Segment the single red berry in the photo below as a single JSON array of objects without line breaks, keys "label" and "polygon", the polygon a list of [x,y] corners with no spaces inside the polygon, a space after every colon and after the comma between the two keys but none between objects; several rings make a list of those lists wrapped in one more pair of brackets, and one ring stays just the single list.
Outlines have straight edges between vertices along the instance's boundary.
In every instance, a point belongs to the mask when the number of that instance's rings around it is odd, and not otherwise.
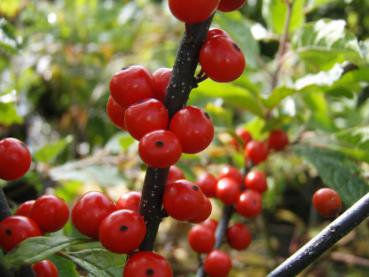
[{"label": "single red berry", "polygon": [[246,0],[221,0],[218,7],[218,10],[224,12],[229,12],[237,10],[241,8],[246,2]]},{"label": "single red berry", "polygon": [[248,228],[243,224],[238,223],[228,227],[226,235],[227,237],[228,244],[233,248],[239,250],[243,250],[247,248],[250,245],[252,237],[250,232]]},{"label": "single red berry", "polygon": [[196,183],[201,189],[204,194],[208,197],[216,197],[216,194],[217,180],[212,174],[208,173],[203,173],[199,178]]},{"label": "single red berry", "polygon": [[35,202],[35,200],[30,200],[23,203],[19,206],[15,212],[15,215],[17,215],[29,217],[31,216],[31,211],[33,206]]},{"label": "single red berry", "polygon": [[260,214],[262,209],[262,198],[260,193],[252,190],[245,190],[240,196],[238,201],[236,205],[236,209],[238,213],[246,217],[254,217]]},{"label": "single red berry", "polygon": [[64,200],[53,195],[43,195],[36,200],[33,206],[31,213],[31,217],[38,225],[43,232],[54,232],[58,230],[62,229],[67,222],[69,217],[69,210],[67,205]]},{"label": "single red berry", "polygon": [[328,188],[323,188],[316,191],[313,196],[313,205],[317,212],[324,217],[329,218],[330,218],[334,217],[338,215],[342,208],[342,203],[341,199],[339,195],[335,190]]},{"label": "single red berry", "polygon": [[116,208],[117,210],[124,209],[130,210],[135,212],[139,212],[139,208],[141,199],[141,192],[131,191],[129,192],[128,192],[119,197],[118,201],[116,203]]},{"label": "single red berry", "polygon": [[239,182],[238,184],[234,179],[227,177],[225,177],[218,180],[217,187],[216,193],[218,199],[219,198],[224,204],[229,205],[233,204],[237,202],[241,193],[240,186]]},{"label": "single red berry", "polygon": [[139,214],[135,212],[128,210],[119,210],[112,213],[105,218],[101,223],[99,229],[99,239],[102,245],[107,249],[112,252],[119,253],[129,253],[138,248],[141,243],[145,237],[146,233],[146,226],[143,217]]},{"label": "single red berry", "polygon": [[192,227],[188,234],[188,240],[189,244],[194,251],[200,253],[208,253],[213,249],[215,242],[215,236],[213,230],[204,226],[200,225],[194,225],[196,226]]},{"label": "single red berry", "polygon": [[0,141],[0,179],[8,181],[19,179],[25,175],[29,169],[31,164],[31,155],[27,147],[24,143],[17,139],[13,138],[6,138],[1,140]]},{"label": "single red berry", "polygon": [[172,77],[172,70],[168,68],[160,68],[153,73],[154,89],[154,97],[159,100],[159,101],[164,102],[167,93],[167,89],[169,85],[171,77]]},{"label": "single red berry", "polygon": [[243,181],[243,177],[241,173],[237,168],[227,165],[222,168],[220,174],[219,179],[224,178],[229,178],[233,179],[240,185],[241,185]]},{"label": "single red berry", "polygon": [[176,181],[176,180],[185,179],[184,173],[183,173],[181,169],[174,165],[173,165],[171,166],[170,166],[168,175],[167,179],[167,183],[170,183]]},{"label": "single red berry", "polygon": [[139,145],[139,154],[142,160],[148,165],[155,168],[165,168],[176,163],[179,159],[182,153],[181,145],[179,141],[175,135],[171,132],[166,130],[157,130],[147,134],[140,140]]},{"label": "single red berry", "polygon": [[224,30],[217,28],[213,28],[209,30],[207,34],[207,39],[217,36],[222,36],[230,38],[229,37],[228,32],[227,34]]},{"label": "single red berry", "polygon": [[230,38],[223,36],[215,36],[206,40],[200,51],[199,61],[201,65],[202,69],[208,76],[211,79],[218,82],[230,82],[235,80],[240,77],[245,69],[246,65],[245,59],[243,54],[240,48]]},{"label": "single red berry", "polygon": [[31,219],[27,217],[21,216],[9,216],[0,222],[0,245],[3,249],[3,250],[7,252],[11,250],[24,240],[30,237],[41,236],[41,232],[36,222]]},{"label": "single red berry", "polygon": [[203,222],[211,215],[212,209],[212,205],[210,200],[204,195],[204,197],[202,203],[199,204],[198,208],[197,213],[191,221],[190,219],[190,222],[195,223],[199,223]]},{"label": "single red berry", "polygon": [[266,160],[268,156],[268,149],[265,143],[264,142],[256,141],[250,141],[246,146],[245,152],[246,158],[247,158],[252,161],[255,165],[260,163]]},{"label": "single red berry", "polygon": [[175,114],[171,120],[169,130],[175,134],[180,142],[184,153],[189,153],[191,154],[200,152],[206,148],[211,142],[213,138],[214,134],[214,128],[212,123],[208,115],[199,108],[193,106],[189,106],[182,109]]},{"label": "single red berry", "polygon": [[211,229],[214,233],[215,232],[218,225],[218,221],[217,221],[213,219],[207,219],[207,220],[201,223],[201,224],[199,225],[204,226]]},{"label": "single red berry", "polygon": [[168,0],[169,7],[173,15],[179,20],[184,22],[188,24],[192,24],[197,23],[204,21],[212,15],[215,11],[218,5],[220,0]]},{"label": "single red berry", "polygon": [[267,189],[267,181],[265,176],[263,172],[256,170],[255,170],[248,173],[245,178],[245,186],[249,189],[254,190],[260,193],[262,193],[266,191]]},{"label": "single red berry", "polygon": [[92,191],[85,194],[77,201],[72,210],[71,216],[73,224],[79,232],[89,237],[97,239],[99,231],[99,227],[102,221],[110,214],[116,210],[116,208],[113,201],[106,196],[100,192],[94,192]]},{"label": "single red berry", "polygon": [[59,276],[59,272],[57,268],[53,262],[49,260],[43,260],[33,264],[32,268],[36,275],[36,277],[57,277]]},{"label": "single red berry", "polygon": [[106,111],[112,123],[117,127],[123,130],[126,130],[126,128],[124,120],[125,108],[124,108],[116,102],[115,103],[114,99],[110,96],[107,103],[106,107]]},{"label": "single red berry", "polygon": [[230,258],[225,252],[218,250],[214,250],[208,254],[204,261],[204,268],[205,272],[210,276],[208,277],[227,277],[232,267],[232,262]]},{"label": "single red berry", "polygon": [[279,130],[274,130],[270,132],[268,140],[268,145],[270,149],[274,149],[276,151],[280,151],[284,149],[289,143],[289,140],[287,135],[283,130],[277,129]]},{"label": "single red berry", "polygon": [[173,273],[170,264],[166,260],[166,259],[159,255],[155,253],[146,251],[142,251],[135,254],[130,257],[129,258],[124,268],[123,277],[173,277]]},{"label": "single red berry", "polygon": [[135,103],[145,99],[154,97],[153,78],[150,72],[144,67],[139,65],[135,65],[123,69],[116,73],[113,77],[110,82],[110,91],[111,95],[118,104],[125,108],[126,108]]},{"label": "single red berry", "polygon": [[249,132],[243,128],[237,128],[236,130],[236,134],[240,137],[243,143],[243,146],[245,146],[252,140],[252,136],[251,136],[250,132]]}]

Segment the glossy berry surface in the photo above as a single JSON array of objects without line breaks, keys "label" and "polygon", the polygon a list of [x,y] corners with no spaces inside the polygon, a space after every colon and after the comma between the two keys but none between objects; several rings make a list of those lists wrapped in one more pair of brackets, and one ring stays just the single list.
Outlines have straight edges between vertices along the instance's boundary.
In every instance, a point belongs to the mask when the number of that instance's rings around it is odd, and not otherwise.
[{"label": "glossy berry surface", "polygon": [[243,146],[246,146],[252,139],[252,135],[251,137],[250,131],[249,133],[246,129],[242,128],[237,128],[236,131],[237,137],[238,135],[241,139],[243,143]]},{"label": "glossy berry surface", "polygon": [[215,238],[214,231],[210,228],[201,225],[197,225],[193,227],[192,227],[188,234],[188,240],[189,244],[194,251],[200,253],[208,253],[213,249],[215,242]]},{"label": "glossy berry surface", "polygon": [[49,260],[43,260],[33,264],[32,268],[36,275],[35,277],[57,277],[59,276],[59,272],[57,268],[53,262]]},{"label": "glossy berry surface", "polygon": [[29,217],[31,216],[31,211],[33,206],[35,202],[35,200],[30,200],[23,203],[19,206],[15,212],[15,215],[19,215]]},{"label": "glossy berry surface", "polygon": [[124,209],[130,210],[138,213],[140,204],[141,196],[140,192],[132,191],[125,193],[121,196],[119,198],[116,203],[116,208],[117,210]]},{"label": "glossy berry surface", "polygon": [[198,23],[203,21],[210,17],[215,11],[219,3],[219,0],[168,0],[170,10],[175,17],[179,20],[189,24]]},{"label": "glossy berry surface", "polygon": [[79,232],[89,237],[97,239],[99,227],[103,219],[116,210],[115,203],[101,192],[93,192],[93,191],[85,194],[76,202],[72,210],[71,215],[73,225],[74,225]]},{"label": "glossy berry surface", "polygon": [[197,213],[195,215],[191,220],[192,223],[200,223],[205,221],[211,214],[212,210],[212,206],[211,202],[207,197],[203,197],[203,200],[198,207]]},{"label": "glossy berry surface", "polygon": [[199,61],[201,65],[202,69],[208,76],[211,79],[218,82],[230,82],[235,80],[240,77],[245,69],[246,65],[245,59],[243,54],[241,50],[231,39],[224,36],[215,36],[206,40],[200,51]]},{"label": "glossy berry surface", "polygon": [[169,119],[168,112],[163,103],[158,100],[151,98],[138,103],[134,104],[127,108],[124,118],[126,128],[130,135],[136,139],[139,140],[148,133],[153,131],[167,128]]},{"label": "glossy berry surface", "polygon": [[170,264],[166,260],[166,259],[159,255],[155,253],[146,251],[142,251],[135,254],[129,258],[124,268],[123,277],[172,277],[173,273]]},{"label": "glossy berry surface", "polygon": [[265,192],[267,189],[267,181],[264,173],[260,171],[256,170],[255,170],[248,173],[245,178],[245,185],[247,188],[258,192],[261,193]]},{"label": "glossy berry surface", "polygon": [[222,36],[226,37],[230,38],[229,37],[228,33],[221,29],[217,28],[213,28],[209,30],[207,34],[207,39],[217,36]]},{"label": "glossy berry surface", "polygon": [[187,153],[192,154],[200,152],[206,148],[211,142],[214,136],[214,128],[212,123],[207,114],[197,107],[189,106],[182,109],[175,114],[171,120],[169,129],[176,135],[181,144],[183,153]]},{"label": "glossy berry surface", "polygon": [[99,229],[99,239],[103,246],[107,249],[112,252],[119,253],[129,253],[138,248],[144,238],[146,234],[146,226],[142,216],[135,212],[128,210],[119,210],[112,213],[105,218],[101,223]]},{"label": "glossy berry surface", "polygon": [[279,130],[274,130],[270,132],[268,140],[268,144],[269,148],[274,150],[276,151],[280,151],[284,149],[289,143],[289,140],[287,135],[283,130],[277,129]]},{"label": "glossy berry surface", "polygon": [[171,132],[166,130],[157,130],[147,134],[140,140],[139,145],[139,154],[142,160],[148,165],[155,168],[165,168],[170,166],[176,163],[179,159],[182,153],[181,145],[179,141],[175,135]]},{"label": "glossy berry surface", "polygon": [[246,158],[250,160],[255,165],[260,163],[266,160],[268,156],[268,149],[265,143],[258,141],[250,141],[246,146],[245,152]]},{"label": "glossy berry surface", "polygon": [[213,219],[208,219],[199,225],[204,226],[211,229],[214,233],[215,232],[218,225],[218,221],[217,221]]},{"label": "glossy berry surface", "polygon": [[341,210],[342,208],[342,203],[341,199],[339,195],[335,190],[328,188],[323,188],[318,190],[314,193],[312,201],[313,201],[313,205],[317,212],[322,216],[327,218],[331,218],[337,216]]},{"label": "glossy berry surface", "polygon": [[241,8],[246,2],[246,0],[221,0],[218,7],[218,10],[224,12],[229,12],[237,10]]},{"label": "glossy berry surface", "polygon": [[208,197],[216,197],[216,194],[217,180],[212,174],[208,173],[203,173],[198,179],[196,183],[201,189],[204,194]]},{"label": "glossy berry surface", "polygon": [[218,250],[214,250],[205,258],[204,263],[204,269],[206,273],[207,273],[209,277],[227,277],[232,267],[232,262],[230,258],[225,252]]},{"label": "glossy berry surface", "polygon": [[249,190],[245,190],[240,196],[238,201],[236,205],[236,209],[238,213],[246,217],[254,217],[260,214],[262,210],[262,199],[261,194],[255,191]]},{"label": "glossy berry surface", "polygon": [[228,227],[226,234],[228,244],[233,248],[239,250],[243,250],[247,248],[250,245],[252,237],[250,232],[248,228],[243,224],[238,223]]},{"label": "glossy berry surface", "polygon": [[241,193],[240,186],[239,182],[238,184],[234,179],[227,177],[225,177],[218,180],[217,186],[216,195],[224,204],[229,205],[233,204],[237,202]]},{"label": "glossy berry surface", "polygon": [[69,210],[67,205],[64,200],[53,195],[43,195],[36,200],[32,208],[31,213],[31,217],[38,225],[43,232],[54,232],[58,230],[62,229],[67,222],[69,218]]},{"label": "glossy berry surface", "polygon": [[112,123],[118,128],[123,129],[121,130],[126,130],[126,128],[124,120],[125,108],[124,108],[120,105],[114,101],[114,99],[110,96],[107,103],[106,107],[106,111]]},{"label": "glossy berry surface", "polygon": [[126,108],[135,103],[141,101],[145,99],[154,97],[153,78],[150,72],[144,67],[139,65],[135,65],[123,69],[116,73],[113,77],[110,82],[110,91],[111,95],[116,102],[124,108]]},{"label": "glossy berry surface", "polygon": [[27,147],[24,143],[17,139],[13,138],[6,138],[1,140],[0,141],[0,179],[8,181],[19,179],[25,175],[29,169],[31,164],[31,155]]},{"label": "glossy berry surface", "polygon": [[167,89],[172,75],[172,70],[168,68],[160,68],[153,73],[154,89],[154,98],[155,98],[163,103],[167,93]]},{"label": "glossy berry surface", "polygon": [[243,177],[240,171],[236,168],[228,165],[229,166],[224,166],[221,170],[219,177],[219,179],[224,178],[229,178],[233,179],[240,185],[241,185],[243,181]]},{"label": "glossy berry surface", "polygon": [[3,250],[7,252],[11,250],[24,240],[30,237],[41,236],[41,232],[37,224],[31,219],[27,217],[21,216],[11,216],[6,218],[0,222],[0,245],[3,249]]},{"label": "glossy berry surface", "polygon": [[185,176],[181,169],[174,165],[170,166],[167,179],[167,183],[170,183],[181,179],[185,179]]}]

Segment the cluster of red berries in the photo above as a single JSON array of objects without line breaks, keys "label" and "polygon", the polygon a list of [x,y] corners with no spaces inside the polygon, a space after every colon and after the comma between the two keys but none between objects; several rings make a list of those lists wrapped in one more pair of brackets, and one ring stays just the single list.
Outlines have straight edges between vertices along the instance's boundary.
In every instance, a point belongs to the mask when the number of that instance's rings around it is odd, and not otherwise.
[{"label": "cluster of red berries", "polygon": [[318,190],[314,193],[314,194],[312,199],[313,205],[317,212],[322,216],[327,218],[331,218],[335,217],[339,214],[342,209],[342,203],[341,199],[339,195],[335,190],[328,188],[323,188]]}]

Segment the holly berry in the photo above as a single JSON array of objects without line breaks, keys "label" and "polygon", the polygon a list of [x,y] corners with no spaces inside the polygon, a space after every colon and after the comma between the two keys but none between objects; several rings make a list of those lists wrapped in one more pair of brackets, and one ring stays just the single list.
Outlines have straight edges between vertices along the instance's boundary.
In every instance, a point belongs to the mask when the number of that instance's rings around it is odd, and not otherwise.
[{"label": "holly berry", "polygon": [[251,234],[248,228],[243,224],[238,223],[228,227],[226,234],[228,243],[232,248],[239,250],[243,250],[247,248],[250,245],[251,241]]},{"label": "holly berry", "polygon": [[267,181],[265,176],[263,172],[255,170],[248,173],[245,178],[245,184],[248,189],[254,190],[260,193],[262,193],[266,191],[267,189]]},{"label": "holly berry", "polygon": [[218,10],[224,12],[229,12],[237,10],[241,8],[246,2],[246,0],[221,0],[218,7]]},{"label": "holly berry", "polygon": [[135,254],[130,257],[124,268],[123,277],[172,277],[173,273],[171,268],[168,262],[161,256],[155,253],[146,251],[142,251]]},{"label": "holly berry", "polygon": [[168,68],[160,68],[153,73],[154,89],[154,97],[159,100],[159,101],[164,102],[167,93],[167,89],[170,82],[170,80],[172,76],[172,70]]},{"label": "holly berry", "polygon": [[243,128],[237,128],[236,131],[237,137],[238,135],[241,139],[243,143],[243,146],[245,146],[252,140],[252,136],[251,136],[250,132],[249,132]]},{"label": "holly berry", "polygon": [[38,225],[43,232],[54,232],[58,230],[62,229],[67,222],[69,217],[69,210],[67,205],[64,200],[53,195],[43,195],[36,200],[32,208],[31,213],[31,217]]},{"label": "holly berry", "polygon": [[200,223],[206,220],[210,215],[212,211],[212,205],[210,201],[207,197],[204,197],[202,202],[198,207],[197,213],[193,218],[191,221],[193,223]]},{"label": "holly berry", "polygon": [[208,277],[227,277],[232,267],[232,262],[230,258],[225,252],[218,250],[214,250],[208,254],[204,261],[204,268],[205,272],[210,276]]},{"label": "holly berry", "polygon": [[171,120],[169,130],[175,134],[180,142],[184,153],[189,153],[191,154],[200,152],[206,148],[211,142],[213,138],[214,134],[214,128],[212,123],[208,115],[199,108],[193,106],[189,106],[182,109],[175,114]]},{"label": "holly berry", "polygon": [[0,179],[8,181],[15,180],[20,178],[24,176],[29,169],[31,164],[31,155],[27,147],[24,143],[17,139],[13,138],[7,138],[0,140]]},{"label": "holly berry", "polygon": [[139,192],[131,191],[124,194],[117,200],[116,204],[116,208],[117,210],[124,209],[130,210],[138,213],[139,209],[141,197],[141,193]]},{"label": "holly berry", "polygon": [[219,179],[224,178],[230,178],[235,180],[239,185],[242,184],[243,180],[243,177],[239,170],[237,168],[227,165],[222,168],[220,174]]},{"label": "holly berry", "polygon": [[218,199],[219,198],[224,204],[229,205],[233,204],[237,202],[241,193],[240,187],[239,183],[235,181],[235,179],[227,177],[225,177],[218,180],[217,187],[216,193]]},{"label": "holly berry", "polygon": [[15,215],[19,215],[29,217],[31,216],[31,211],[33,206],[35,202],[35,200],[30,200],[23,203],[19,206],[15,212]]},{"label": "holly berry", "polygon": [[137,65],[124,68],[118,72],[114,75],[110,82],[110,91],[111,95],[116,102],[124,108],[126,108],[135,103],[145,99],[154,97],[153,78],[150,72],[144,67],[139,65]]},{"label": "holly berry", "polygon": [[238,201],[236,205],[236,209],[238,213],[246,217],[254,217],[260,214],[262,209],[262,199],[261,194],[255,191],[251,190],[245,190],[240,196]]},{"label": "holly berry", "polygon": [[201,189],[204,194],[208,197],[216,197],[216,194],[217,180],[212,174],[208,173],[203,173],[198,179],[196,183]]},{"label": "holly berry", "polygon": [[124,108],[116,102],[115,103],[114,99],[110,96],[107,103],[106,107],[106,111],[112,123],[117,127],[121,129],[126,130],[125,122],[124,121],[125,108]]},{"label": "holly berry", "polygon": [[169,7],[173,15],[179,20],[184,22],[188,24],[192,24],[197,23],[204,21],[212,15],[215,11],[218,5],[220,0],[168,0]]},{"label": "holly berry", "polygon": [[201,65],[202,69],[207,75],[211,79],[218,82],[230,82],[235,80],[241,76],[245,68],[246,64],[245,59],[241,50],[230,38],[223,36],[215,36],[206,40],[202,47],[200,51],[199,62]]},{"label": "holly berry", "polygon": [[41,236],[41,232],[38,226],[35,221],[27,217],[21,216],[9,216],[0,222],[0,245],[3,249],[3,250],[7,252],[11,250],[24,240],[30,237]]},{"label": "holly berry", "polygon": [[335,190],[328,188],[323,188],[316,191],[313,196],[313,205],[317,212],[324,217],[329,218],[336,217],[341,210],[342,208],[342,203],[341,199],[339,195]]},{"label": "holly berry", "polygon": [[209,30],[207,34],[207,39],[209,39],[216,36],[222,36],[226,37],[230,38],[229,37],[228,33],[221,29],[217,28],[213,28]]},{"label": "holly berry", "polygon": [[209,253],[213,248],[215,243],[216,237],[215,239],[214,231],[210,228],[206,227],[202,225],[197,225],[193,227],[192,227],[188,234],[188,240],[189,244],[194,251],[200,253]]},{"label": "holly berry", "polygon": [[116,210],[116,208],[113,201],[106,196],[100,192],[89,192],[85,194],[77,201],[72,210],[71,216],[73,224],[77,229],[81,233],[89,237],[97,239],[99,231],[99,227],[103,219]]},{"label": "holly berry", "polygon": [[138,248],[144,238],[146,234],[146,226],[142,216],[135,212],[128,210],[119,210],[112,213],[105,218],[101,223],[99,229],[99,239],[102,245],[107,249],[112,252],[119,253],[129,253]]},{"label": "holly berry", "polygon": [[268,140],[268,145],[270,149],[274,149],[276,151],[280,151],[284,149],[289,143],[289,140],[287,135],[283,130],[277,129],[279,130],[274,130],[270,132]]},{"label": "holly berry", "polygon": [[170,166],[167,179],[167,183],[170,183],[180,179],[185,179],[184,173],[183,173],[181,169],[174,165],[173,165],[171,166]]},{"label": "holly berry", "polygon": [[199,225],[204,226],[211,229],[214,233],[215,232],[218,225],[218,221],[217,221],[213,219],[208,219]]},{"label": "holly berry", "polygon": [[49,260],[43,260],[33,264],[32,268],[36,275],[36,277],[58,277],[59,275],[58,269],[57,268],[53,262]]},{"label": "holly berry", "polygon": [[246,146],[245,152],[246,158],[250,159],[255,165],[260,163],[266,160],[268,156],[268,149],[265,143],[258,141],[250,141]]},{"label": "holly berry", "polygon": [[139,145],[139,154],[142,160],[147,164],[152,167],[159,168],[165,168],[176,163],[179,159],[182,153],[181,145],[179,141],[176,136],[172,132],[165,130],[157,130],[147,134],[140,140]]}]

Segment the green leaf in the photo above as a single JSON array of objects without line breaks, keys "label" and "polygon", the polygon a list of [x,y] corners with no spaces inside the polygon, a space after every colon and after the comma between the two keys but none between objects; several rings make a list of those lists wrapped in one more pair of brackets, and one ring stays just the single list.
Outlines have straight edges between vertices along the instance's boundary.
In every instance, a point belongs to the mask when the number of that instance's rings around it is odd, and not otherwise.
[{"label": "green leaf", "polygon": [[47,144],[42,147],[33,155],[36,160],[36,161],[40,162],[49,163],[53,161],[72,141],[73,140],[72,136],[67,136],[66,138],[58,140],[58,141],[51,143]]},{"label": "green leaf", "polygon": [[328,186],[336,190],[340,195],[343,201],[347,207],[351,206],[354,203],[368,191],[369,187],[367,182],[362,178],[360,169],[354,161],[348,157],[336,151],[317,147],[299,145],[294,147],[295,154],[302,156],[312,163],[318,172],[323,181],[324,185]]},{"label": "green leaf", "polygon": [[360,148],[369,152],[369,127],[354,127],[356,128],[351,128],[340,131],[335,134],[338,140],[347,144]]},{"label": "green leaf", "polygon": [[96,248],[75,252],[67,253],[64,255],[88,272],[88,276],[99,277],[122,277],[122,272],[123,266],[125,262],[126,256],[112,253],[100,248]]},{"label": "green leaf", "polygon": [[13,124],[22,123],[23,120],[22,119],[18,114],[15,108],[14,103],[4,103],[0,102],[0,124],[2,124],[6,126],[9,126]]},{"label": "green leaf", "polygon": [[58,277],[78,277],[80,276],[76,269],[76,265],[71,261],[68,259],[61,256],[55,255],[52,256],[47,259],[49,259],[55,264],[58,269],[58,273],[59,273]]},{"label": "green leaf", "polygon": [[[14,31],[14,27],[3,18],[0,18],[0,50],[2,50],[11,54],[13,54],[17,52],[18,43],[15,37]],[[2,10],[1,7],[1,3],[0,6],[0,15]]]}]

